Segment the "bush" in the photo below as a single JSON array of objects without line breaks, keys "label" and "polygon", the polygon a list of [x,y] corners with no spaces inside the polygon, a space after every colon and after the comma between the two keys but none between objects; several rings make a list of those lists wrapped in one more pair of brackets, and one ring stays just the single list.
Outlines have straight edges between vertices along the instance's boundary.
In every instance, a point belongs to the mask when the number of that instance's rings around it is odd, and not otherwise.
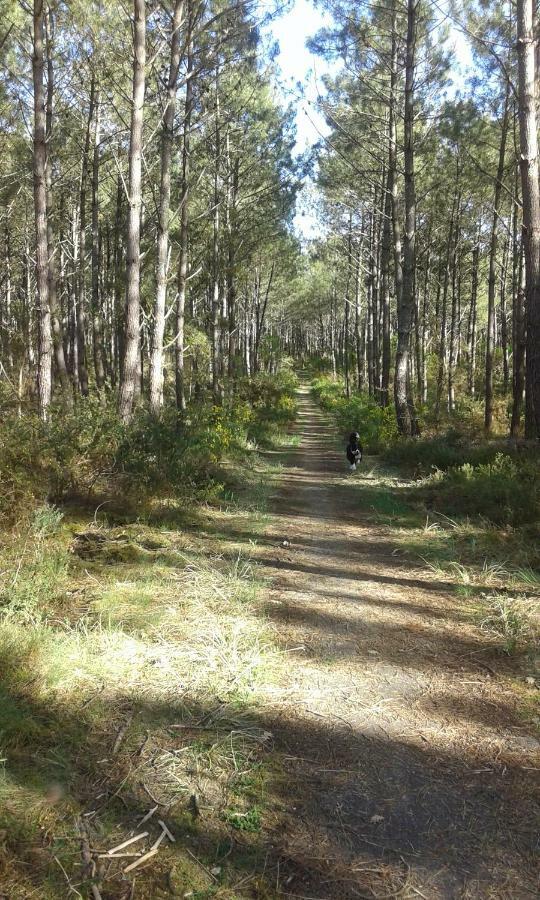
[{"label": "bush", "polygon": [[394,410],[391,406],[383,408],[378,405],[374,399],[365,394],[353,393],[348,399],[344,394],[343,383],[326,377],[316,378],[312,385],[312,392],[321,407],[332,415],[344,438],[352,431],[358,431],[365,449],[376,453],[389,445],[397,435],[397,429]]},{"label": "bush", "polygon": [[19,621],[38,622],[63,594],[68,570],[68,554],[64,546],[56,539],[63,515],[56,507],[44,506],[36,509],[29,525],[25,527],[26,534],[16,536],[17,540],[3,548],[1,559],[3,571],[0,578],[0,607],[5,618],[15,615]]},{"label": "bush", "polygon": [[537,447],[531,446],[521,446],[505,441],[482,441],[472,442],[461,429],[450,427],[445,433],[431,438],[421,439],[400,439],[392,443],[384,452],[384,459],[391,465],[398,466],[414,477],[423,478],[438,470],[445,471],[469,464],[473,466],[487,465],[494,462],[497,456],[503,456],[519,464],[538,459]]},{"label": "bush", "polygon": [[296,417],[297,405],[295,398],[295,392],[298,385],[298,380],[291,368],[283,367],[274,375],[261,372],[254,376],[252,380],[241,383],[239,394],[250,410],[248,426],[248,438],[262,445],[268,444],[279,430],[291,424]]},{"label": "bush", "polygon": [[433,474],[421,488],[421,492],[427,504],[451,516],[468,517],[479,516],[497,525],[519,526],[534,523],[540,519],[540,464],[538,459],[515,460],[502,453],[497,453],[492,462],[477,464],[467,463],[444,472],[440,471]]},{"label": "bush", "polygon": [[122,424],[112,403],[103,406],[95,399],[81,400],[72,412],[53,408],[49,422],[44,423],[35,415],[6,417],[0,425],[0,524],[9,525],[24,518],[29,521],[36,507],[49,503],[60,504],[71,498],[86,499],[106,495],[139,502],[151,494],[175,496],[190,495],[206,489],[217,479],[217,466],[224,457],[237,457],[246,452],[248,439],[264,442],[295,417],[294,391],[297,385],[295,374],[285,369],[274,376],[261,373],[251,381],[242,383],[237,391],[221,405],[196,400],[181,417],[174,407],[167,407],[158,418],[141,409],[129,425]]}]

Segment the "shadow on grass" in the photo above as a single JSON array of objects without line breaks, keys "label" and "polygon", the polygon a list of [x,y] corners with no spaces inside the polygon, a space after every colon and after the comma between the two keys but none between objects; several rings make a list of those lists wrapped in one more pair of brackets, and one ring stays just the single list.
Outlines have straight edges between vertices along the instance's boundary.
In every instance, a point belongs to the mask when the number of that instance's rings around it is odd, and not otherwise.
[{"label": "shadow on grass", "polygon": [[[300,714],[269,708],[231,707],[225,716],[223,702],[200,703],[192,697],[165,700],[110,693],[106,702],[113,718],[100,718],[86,701],[41,702],[32,683],[20,680],[20,660],[3,660],[8,674],[3,686],[2,717],[18,718],[22,724],[7,737],[3,812],[8,866],[37,891],[48,883],[70,893],[54,858],[60,859],[69,878],[88,896],[89,885],[80,874],[74,816],[86,819],[92,846],[103,849],[126,838],[153,805],[178,839],[137,875],[137,897],[167,897],[171,870],[196,856],[205,892],[195,896],[210,897],[220,883],[223,897],[303,896],[341,898],[404,888],[406,873],[432,897],[486,896],[486,891],[504,887],[513,898],[534,892],[536,832],[540,803],[529,773],[507,759],[453,754],[428,745],[423,750],[397,739],[382,740],[322,719],[314,723]],[[215,741],[227,741],[242,731],[266,736],[251,743],[249,764],[265,765],[268,775],[260,802],[260,825],[251,834],[233,828],[226,816],[230,783],[212,791],[212,770],[183,767],[180,778],[159,779],[164,754],[178,761],[196,744],[200,766]],[[115,862],[98,869],[103,900],[128,897],[132,882]],[[16,800],[18,786],[27,798],[32,796],[39,812],[33,834],[23,828],[28,813]],[[129,723],[121,746],[114,751],[120,726]],[[190,870],[184,888],[193,890],[195,874]],[[209,880],[200,866],[218,873]],[[150,820],[151,838],[160,833]],[[197,811],[195,815],[192,796],[198,791]],[[249,770],[246,758],[237,764]]]}]

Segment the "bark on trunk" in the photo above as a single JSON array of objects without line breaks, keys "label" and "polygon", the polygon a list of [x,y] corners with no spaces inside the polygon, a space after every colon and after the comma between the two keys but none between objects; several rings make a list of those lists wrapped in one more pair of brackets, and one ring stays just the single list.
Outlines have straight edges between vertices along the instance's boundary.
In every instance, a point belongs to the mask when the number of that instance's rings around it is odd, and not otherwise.
[{"label": "bark on trunk", "polygon": [[540,189],[538,163],[538,147],[536,107],[536,51],[535,30],[536,22],[534,0],[517,0],[517,23],[519,90],[520,158],[523,205],[524,247],[526,278],[526,437],[540,439]]},{"label": "bark on trunk", "polygon": [[188,270],[189,234],[189,190],[191,119],[193,106],[193,56],[191,32],[192,24],[190,10],[189,31],[187,46],[187,81],[185,99],[182,150],[182,189],[180,219],[180,248],[178,270],[178,290],[176,320],[175,362],[176,384],[176,398],[177,408],[182,412],[186,407],[185,380],[184,372],[185,368],[184,351],[185,317],[186,294]]},{"label": "bark on trunk", "polygon": [[157,278],[150,364],[150,409],[155,414],[159,413],[163,400],[163,340],[164,336],[168,274],[170,197],[171,193],[171,174],[177,86],[181,57],[181,29],[184,6],[183,0],[176,0],[171,25],[171,53],[168,77],[165,109],[162,125],[161,150],[161,167],[157,240]]},{"label": "bark on trunk", "polygon": [[92,167],[92,311],[94,368],[98,393],[102,398],[105,385],[104,321],[102,305],[100,301],[100,245],[99,222],[99,180],[100,158],[100,115],[101,107],[99,88],[96,92],[95,104],[94,141]]},{"label": "bark on trunk", "polygon": [[491,431],[493,415],[493,365],[495,342],[495,302],[499,212],[500,207],[506,150],[509,115],[509,84],[507,80],[505,94],[497,174],[494,197],[490,249],[488,285],[488,318],[486,340],[485,379],[485,398],[484,427],[487,434]]},{"label": "bark on trunk", "polygon": [[47,163],[46,134],[46,118],[44,84],[44,0],[34,0],[33,13],[33,77],[34,99],[33,173],[36,244],[36,277],[38,316],[38,394],[39,412],[42,419],[47,420],[52,394],[52,341],[49,299],[48,260],[46,167]]},{"label": "bark on trunk", "polygon": [[129,157],[129,201],[126,249],[126,292],[124,354],[119,397],[119,414],[123,422],[129,422],[133,414],[134,401],[140,375],[140,236],[142,193],[142,146],[145,84],[146,48],[146,17],[145,0],[134,0],[133,73],[132,106]]},{"label": "bark on trunk", "polygon": [[410,341],[413,320],[415,299],[415,265],[416,209],[414,159],[414,90],[416,27],[416,11],[419,0],[408,0],[407,11],[407,35],[405,77],[404,164],[405,162],[405,213],[403,287],[401,302],[398,308],[398,343],[396,357],[395,386],[394,386],[397,422],[400,433],[406,436],[412,436],[415,430],[415,413],[409,401],[408,388]]},{"label": "bark on trunk", "polygon": [[52,336],[56,366],[64,401],[69,408],[73,408],[73,395],[65,358],[63,332],[58,298],[56,256],[52,213],[53,203],[52,180],[52,141],[53,119],[54,85],[54,66],[52,53],[54,32],[53,12],[49,10],[46,26],[47,48],[47,93],[46,126],[47,143],[46,166],[47,226],[48,266],[48,280],[49,302],[51,317]]}]

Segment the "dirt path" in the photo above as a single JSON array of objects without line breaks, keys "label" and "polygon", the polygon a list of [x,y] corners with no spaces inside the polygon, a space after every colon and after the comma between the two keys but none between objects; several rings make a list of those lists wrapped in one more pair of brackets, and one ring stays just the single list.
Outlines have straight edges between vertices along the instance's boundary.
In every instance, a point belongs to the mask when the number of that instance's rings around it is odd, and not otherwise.
[{"label": "dirt path", "polygon": [[351,479],[345,472],[343,455],[336,451],[334,431],[303,388],[299,396],[299,448],[288,452],[277,485],[272,523],[256,556],[273,585],[265,610],[291,663],[285,685],[268,686],[268,720],[274,734],[281,767],[280,818],[274,850],[280,861],[279,883],[285,895],[318,898],[396,897],[453,898],[527,898],[538,895],[538,801],[539,746],[518,716],[519,700],[511,670],[489,638],[467,618],[451,585],[435,582],[429,570],[411,565],[392,541],[391,528],[374,524],[372,510],[366,507],[370,479],[364,473]]}]

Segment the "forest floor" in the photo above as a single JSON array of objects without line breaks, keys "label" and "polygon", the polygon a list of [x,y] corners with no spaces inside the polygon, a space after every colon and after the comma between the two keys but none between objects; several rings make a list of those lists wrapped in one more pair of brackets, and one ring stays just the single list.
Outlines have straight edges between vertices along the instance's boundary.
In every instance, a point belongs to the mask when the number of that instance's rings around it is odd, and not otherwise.
[{"label": "forest floor", "polygon": [[[23,626],[7,622],[1,635],[0,732],[12,737],[0,773],[0,899],[13,900],[77,897],[110,900],[167,898],[328,898],[514,900],[538,896],[539,750],[531,653],[506,654],[503,637],[483,627],[476,610],[477,598],[459,590],[459,580],[425,564],[411,548],[423,529],[417,513],[400,497],[406,485],[370,458],[350,477],[333,428],[302,387],[295,437],[242,475],[249,487],[232,502],[192,511],[165,509],[151,521],[121,523],[67,517],[60,539],[71,553],[66,607],[56,620]],[[109,850],[145,832],[149,833],[122,852],[137,854],[163,840],[144,864],[124,873],[140,856],[107,855]]]}]

